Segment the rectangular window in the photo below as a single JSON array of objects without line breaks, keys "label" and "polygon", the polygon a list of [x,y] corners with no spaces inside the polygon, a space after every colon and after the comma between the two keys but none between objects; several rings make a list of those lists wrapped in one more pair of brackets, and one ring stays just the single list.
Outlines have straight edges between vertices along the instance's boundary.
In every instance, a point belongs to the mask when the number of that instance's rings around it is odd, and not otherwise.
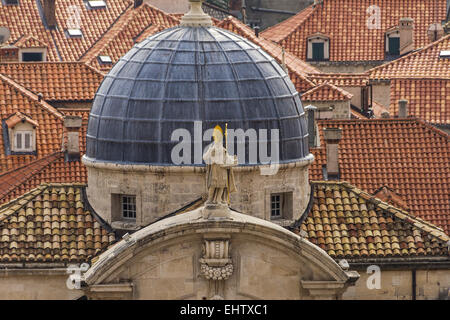
[{"label": "rectangular window", "polygon": [[397,56],[400,55],[400,38],[398,37],[389,37],[389,55],[393,55]]},{"label": "rectangular window", "polygon": [[274,194],[276,195],[271,195],[271,217],[272,219],[281,218],[282,216],[282,202],[283,198],[282,194]]},{"label": "rectangular window", "polygon": [[22,61],[25,62],[39,62],[43,61],[43,53],[41,52],[23,52],[22,55]]},{"label": "rectangular window", "polygon": [[29,131],[19,131],[15,133],[15,137],[14,141],[15,141],[14,151],[19,152],[29,152],[33,151],[33,144],[32,140],[33,136],[33,132]]},{"label": "rectangular window", "polygon": [[323,42],[319,42],[317,43],[312,43],[313,57],[312,57],[314,61],[323,61],[324,59],[324,44]]},{"label": "rectangular window", "polygon": [[125,219],[136,219],[136,196],[124,195],[121,196],[121,201],[122,217]]}]

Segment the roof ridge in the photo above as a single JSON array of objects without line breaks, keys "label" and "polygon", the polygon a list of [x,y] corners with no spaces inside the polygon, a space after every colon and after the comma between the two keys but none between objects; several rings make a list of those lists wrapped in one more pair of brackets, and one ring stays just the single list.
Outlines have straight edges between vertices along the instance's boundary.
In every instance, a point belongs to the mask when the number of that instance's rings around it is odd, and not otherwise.
[{"label": "roof ridge", "polygon": [[43,100],[39,101],[39,100],[38,96],[18,83],[12,79],[0,73],[0,80],[15,88],[19,91],[25,96],[29,99],[38,104],[43,109],[52,114],[61,120],[63,120],[64,116],[55,108]]},{"label": "roof ridge", "polygon": [[57,152],[52,153],[44,156],[40,158],[34,160],[21,166],[5,171],[4,172],[0,172],[0,177],[4,176],[15,171],[22,169],[32,164],[40,161],[51,157],[57,154],[61,153],[61,151],[57,151]]},{"label": "roof ridge", "polygon": [[[283,61],[278,55],[275,57],[273,52],[269,53],[270,50],[266,49],[269,45],[280,50],[282,54],[283,47],[277,43],[272,41],[272,40],[261,37],[256,37],[254,33],[251,28],[246,25],[241,21],[233,16],[231,15],[219,22],[216,26],[220,28],[225,29],[225,23],[230,23],[244,33],[249,35],[252,42],[256,44],[276,60]],[[292,72],[306,82],[312,87],[316,84],[308,78],[308,73],[293,67],[290,63],[300,62],[304,64],[317,72],[318,75],[321,72],[298,57],[294,55],[289,52],[285,51],[285,58],[287,57],[291,59],[286,65],[290,72]]]},{"label": "roof ridge", "polygon": [[39,174],[53,163],[61,158],[61,152],[56,152],[54,153],[38,159],[27,164],[21,167],[10,170],[4,173],[0,174],[0,177],[5,178],[5,176],[13,174],[32,166],[33,165],[42,162],[41,166],[35,169],[29,174],[23,173],[11,183],[9,185],[5,190],[0,190],[0,194],[3,198],[24,183]]},{"label": "roof ridge", "polygon": [[[418,50],[405,55],[405,56],[401,57],[397,59],[373,68],[366,71],[370,77],[372,73],[379,70],[389,66],[393,64],[395,64],[410,58],[414,56],[419,55],[445,40],[450,39],[450,34],[448,34],[437,40],[429,44]],[[379,78],[375,78],[373,79],[377,79]],[[410,78],[412,77],[407,77]]]},{"label": "roof ridge", "polygon": [[0,205],[0,223],[22,208],[30,201],[40,194],[48,188],[47,184],[42,184],[37,187],[27,192],[21,196],[4,204]]},{"label": "roof ridge", "polygon": [[[311,4],[300,11],[295,15],[287,19],[282,21],[275,25],[263,31],[261,34],[263,37],[267,38],[271,40],[275,38],[278,40],[272,40],[277,42],[281,41],[285,39],[295,31],[301,25],[315,12],[315,8],[318,7],[314,4]],[[299,24],[295,24],[295,27],[291,28],[289,28],[293,30],[289,30],[285,35],[277,37],[274,36],[273,31],[274,31],[278,30],[280,26],[287,25],[292,21],[294,21],[299,18],[300,15],[304,15],[303,20],[301,20]],[[268,36],[266,37],[266,35],[270,35]]]},{"label": "roof ridge", "polygon": [[[419,228],[438,239],[442,241],[450,241],[450,236],[445,233],[442,229],[431,223],[419,218],[404,210],[396,207],[375,197],[366,191],[362,190],[357,187],[346,181],[314,181],[310,182],[315,184],[332,185],[337,185],[342,186],[358,195],[363,197],[366,200],[376,205],[380,208],[391,213],[396,217],[403,220],[407,218],[412,221],[406,221],[417,228]],[[427,230],[422,227],[426,226],[435,230]]]},{"label": "roof ridge", "polygon": [[302,98],[323,88],[324,87],[329,87],[334,90],[338,91],[339,93],[343,95],[347,98],[349,98],[353,97],[353,95],[344,89],[334,85],[334,84],[327,82],[329,81],[324,81],[324,82],[314,87],[306,92],[302,94]]},{"label": "roof ridge", "polygon": [[[99,53],[111,40],[107,41],[102,45],[102,40],[106,38],[116,27],[120,23],[126,23],[121,21],[123,20],[121,19],[128,20],[125,18],[129,15],[133,15],[134,9],[135,9],[131,1],[128,6],[116,19],[104,33],[91,45],[89,49],[84,52],[78,59],[78,61],[83,61],[87,63],[91,61],[94,55]],[[101,47],[100,49],[96,50],[97,46]],[[117,35],[119,31],[114,34]],[[91,52],[92,51],[95,53],[91,54]]]}]

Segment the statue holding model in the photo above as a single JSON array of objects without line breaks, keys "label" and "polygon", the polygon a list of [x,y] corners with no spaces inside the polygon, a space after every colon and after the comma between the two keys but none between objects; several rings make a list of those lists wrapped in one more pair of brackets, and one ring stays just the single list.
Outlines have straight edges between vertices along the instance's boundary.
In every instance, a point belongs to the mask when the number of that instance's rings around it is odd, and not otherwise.
[{"label": "statue holding model", "polygon": [[228,206],[230,202],[230,193],[235,192],[236,188],[232,167],[237,166],[238,161],[236,156],[230,156],[226,147],[223,147],[223,132],[220,126],[216,126],[213,133],[214,144],[204,153],[203,158],[207,165],[206,178],[206,185],[208,192],[208,197],[206,205],[224,205]]}]

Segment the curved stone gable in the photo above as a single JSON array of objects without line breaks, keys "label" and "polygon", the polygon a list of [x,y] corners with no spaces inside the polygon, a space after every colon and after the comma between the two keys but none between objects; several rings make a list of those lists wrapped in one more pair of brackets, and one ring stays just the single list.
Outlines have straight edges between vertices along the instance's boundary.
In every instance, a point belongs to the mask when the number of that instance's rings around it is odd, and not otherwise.
[{"label": "curved stone gable", "polygon": [[338,299],[349,285],[359,277],[357,273],[345,271],[321,249],[291,232],[270,222],[234,212],[230,213],[230,218],[219,220],[207,220],[202,217],[203,207],[194,211],[160,221],[141,230],[121,241],[104,253],[84,275],[86,296],[94,299],[122,298],[127,299],[295,299],[329,298]]}]

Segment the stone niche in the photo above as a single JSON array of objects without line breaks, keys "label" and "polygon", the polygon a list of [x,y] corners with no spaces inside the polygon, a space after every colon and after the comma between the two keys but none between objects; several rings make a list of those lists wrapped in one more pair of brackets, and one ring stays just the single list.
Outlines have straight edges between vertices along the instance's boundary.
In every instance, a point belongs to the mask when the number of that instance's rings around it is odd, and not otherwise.
[{"label": "stone niche", "polygon": [[265,299],[340,299],[348,286],[354,283],[360,277],[357,273],[342,270],[323,250],[291,232],[273,223],[231,211],[228,218],[216,220],[202,218],[203,207],[197,210],[162,220],[139,231],[118,243],[101,255],[96,263],[84,274],[85,284],[85,294],[91,299]]},{"label": "stone niche", "polygon": [[[91,205],[98,214],[110,224],[121,218],[116,212],[119,206],[113,197],[119,194],[136,196],[136,227],[145,226],[193,202],[206,194],[205,167],[189,167],[133,165],[122,165],[94,162],[90,162],[82,158],[88,169],[88,199]],[[286,211],[285,220],[291,221],[296,220],[304,213],[310,198],[310,189],[308,173],[309,164],[315,159],[311,156],[302,161],[279,165],[278,171],[272,171],[273,175],[266,175],[271,172],[268,167],[254,166],[242,166],[234,169],[236,183],[238,190],[231,195],[231,208],[243,213],[252,214],[261,219],[270,220],[271,216],[270,207],[270,199],[272,194],[286,194],[286,199],[292,202],[290,212]]]}]

